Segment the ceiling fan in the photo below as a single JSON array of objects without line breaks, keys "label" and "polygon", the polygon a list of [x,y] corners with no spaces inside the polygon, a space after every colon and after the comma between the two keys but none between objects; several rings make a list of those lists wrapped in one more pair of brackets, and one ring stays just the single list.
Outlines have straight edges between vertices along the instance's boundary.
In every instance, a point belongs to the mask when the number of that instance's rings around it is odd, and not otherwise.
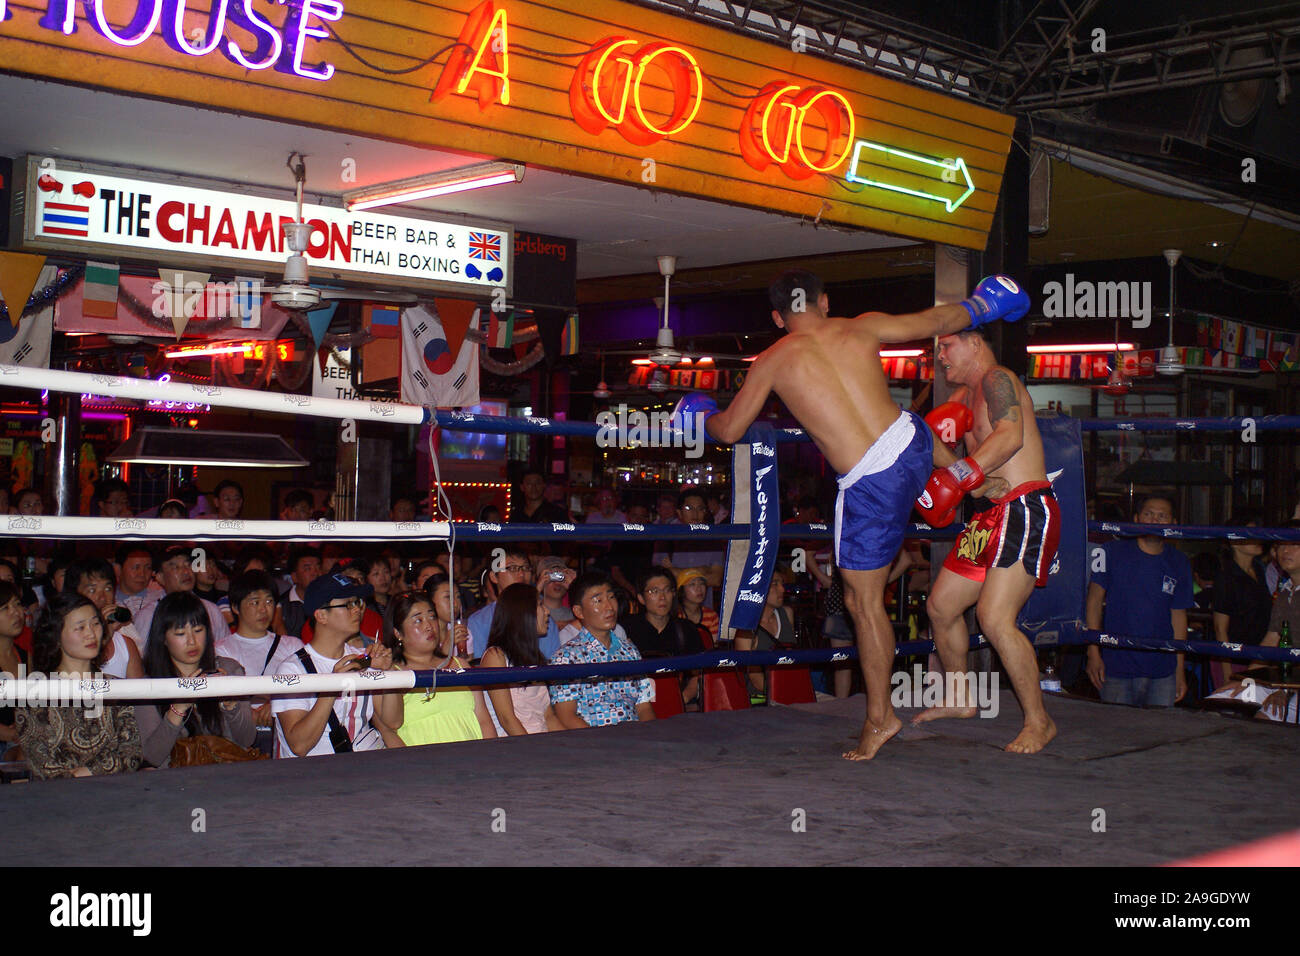
[{"label": "ceiling fan", "polygon": [[[673,330],[669,324],[669,309],[671,280],[676,270],[677,257],[670,255],[657,256],[658,269],[664,280],[664,291],[662,297],[655,297],[654,301],[660,313],[660,326],[657,331],[655,345],[647,352],[642,349],[611,350],[608,354],[640,356],[643,360],[640,364],[647,362],[659,366],[673,366],[701,359],[743,361],[745,357],[738,355],[723,355],[678,349],[676,345]],[[666,382],[657,387],[652,383],[646,386],[653,391],[665,391],[667,387]]]},{"label": "ceiling fan", "polygon": [[287,311],[306,312],[326,307],[327,303],[334,301],[378,301],[408,305],[417,304],[418,297],[409,293],[375,290],[322,289],[309,285],[309,270],[305,255],[310,239],[312,227],[302,219],[303,191],[306,174],[304,156],[292,152],[286,164],[293,173],[296,186],[297,220],[283,225],[285,241],[291,253],[286,262],[282,283],[271,291],[271,302]]}]

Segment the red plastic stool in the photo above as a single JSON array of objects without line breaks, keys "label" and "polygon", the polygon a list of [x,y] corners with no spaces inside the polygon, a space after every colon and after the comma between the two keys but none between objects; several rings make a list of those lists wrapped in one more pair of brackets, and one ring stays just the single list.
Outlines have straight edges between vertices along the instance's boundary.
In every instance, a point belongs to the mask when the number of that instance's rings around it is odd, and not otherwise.
[{"label": "red plastic stool", "polygon": [[810,668],[805,666],[775,666],[767,669],[768,702],[787,705],[816,702],[816,696],[811,679]]},{"label": "red plastic stool", "polygon": [[747,709],[750,707],[749,695],[739,673],[733,669],[720,671],[706,671],[702,676],[702,685],[701,692],[704,712]]},{"label": "red plastic stool", "polygon": [[663,719],[684,713],[684,708],[682,699],[679,679],[677,674],[653,675],[655,698],[652,704],[653,710],[657,719]]}]

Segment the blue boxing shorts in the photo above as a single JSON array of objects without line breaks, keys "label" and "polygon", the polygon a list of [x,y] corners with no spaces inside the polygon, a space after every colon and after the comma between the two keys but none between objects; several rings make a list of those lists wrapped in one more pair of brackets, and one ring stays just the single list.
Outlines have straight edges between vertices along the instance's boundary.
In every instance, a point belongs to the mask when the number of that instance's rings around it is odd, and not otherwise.
[{"label": "blue boxing shorts", "polygon": [[841,568],[853,570],[873,570],[890,565],[902,544],[905,530],[916,499],[924,489],[933,469],[933,435],[928,425],[914,413],[903,411],[898,419],[876,440],[850,472],[838,479],[839,492],[836,500],[834,532],[836,562]]}]

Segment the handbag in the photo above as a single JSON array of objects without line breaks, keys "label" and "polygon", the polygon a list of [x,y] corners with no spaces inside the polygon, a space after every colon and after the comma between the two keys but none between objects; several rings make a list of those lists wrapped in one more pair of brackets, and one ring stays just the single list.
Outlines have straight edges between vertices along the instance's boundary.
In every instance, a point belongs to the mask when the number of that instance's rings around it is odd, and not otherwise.
[{"label": "handbag", "polygon": [[269,759],[268,755],[264,754],[256,747],[242,747],[223,737],[212,735],[199,735],[177,739],[170,756],[170,767],[181,767]]}]

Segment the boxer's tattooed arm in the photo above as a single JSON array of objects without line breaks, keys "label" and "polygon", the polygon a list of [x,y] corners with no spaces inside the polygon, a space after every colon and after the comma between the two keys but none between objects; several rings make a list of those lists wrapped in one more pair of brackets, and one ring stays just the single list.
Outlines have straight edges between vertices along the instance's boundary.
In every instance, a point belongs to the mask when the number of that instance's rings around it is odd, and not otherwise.
[{"label": "boxer's tattooed arm", "polygon": [[982,390],[988,413],[990,423],[996,427],[997,423],[1004,419],[1018,424],[1020,418],[1020,407],[1014,383],[1009,373],[1001,368],[994,368],[987,373],[982,382]]}]

